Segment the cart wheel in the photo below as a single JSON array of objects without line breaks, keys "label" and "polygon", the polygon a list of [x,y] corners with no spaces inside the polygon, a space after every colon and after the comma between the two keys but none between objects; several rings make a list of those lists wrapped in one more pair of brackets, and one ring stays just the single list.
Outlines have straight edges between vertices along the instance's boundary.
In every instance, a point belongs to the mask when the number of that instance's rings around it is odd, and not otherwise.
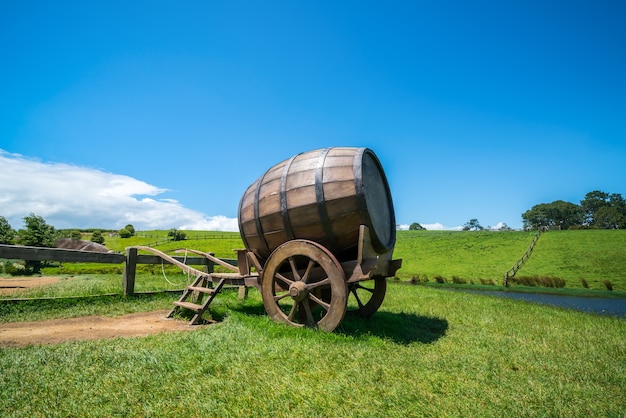
[{"label": "cart wheel", "polygon": [[[387,282],[385,277],[379,277],[373,280],[362,281],[351,283],[349,285],[350,298],[350,305],[347,309],[347,313],[353,315],[358,315],[362,317],[368,317],[374,314],[382,304],[386,293],[386,286]],[[354,298],[355,302],[352,303]]]},{"label": "cart wheel", "polygon": [[345,275],[341,266],[331,252],[324,247],[314,242],[306,240],[293,240],[285,243],[272,252],[263,268],[261,288],[265,310],[274,321],[286,323],[293,326],[315,327],[332,332],[341,322],[346,312],[347,300],[347,288]]}]

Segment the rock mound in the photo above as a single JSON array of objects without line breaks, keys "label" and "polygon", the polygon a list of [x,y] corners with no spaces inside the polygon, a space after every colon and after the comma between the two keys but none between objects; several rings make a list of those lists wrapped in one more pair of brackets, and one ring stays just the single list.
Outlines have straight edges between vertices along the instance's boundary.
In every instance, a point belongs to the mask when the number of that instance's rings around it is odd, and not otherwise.
[{"label": "rock mound", "polygon": [[112,251],[105,246],[94,242],[83,240],[79,240],[68,238],[64,238],[56,241],[55,246],[56,248],[71,249],[84,251],[99,252],[107,253]]}]

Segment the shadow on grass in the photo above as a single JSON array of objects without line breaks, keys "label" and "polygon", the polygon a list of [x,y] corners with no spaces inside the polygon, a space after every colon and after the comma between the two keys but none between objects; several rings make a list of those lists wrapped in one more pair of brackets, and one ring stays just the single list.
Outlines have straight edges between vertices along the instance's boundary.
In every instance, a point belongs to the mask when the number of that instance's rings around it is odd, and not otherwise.
[{"label": "shadow on grass", "polygon": [[379,311],[369,318],[364,318],[354,315],[347,315],[336,331],[342,334],[354,336],[363,336],[370,335],[391,341],[398,344],[408,344],[416,342],[427,344],[433,343],[444,336],[448,328],[448,322],[444,319],[422,316],[413,314]]},{"label": "shadow on grass", "polygon": [[[177,296],[170,293],[146,293],[133,296],[111,295],[99,295],[93,296],[27,300],[0,300],[0,322],[11,321],[34,312],[42,313],[47,312],[51,318],[65,315],[69,309],[77,316],[98,314],[123,313],[156,308],[155,304],[161,308],[165,307],[169,308]],[[361,337],[375,336],[399,344],[409,344],[415,342],[427,344],[435,342],[446,334],[449,322],[439,318],[420,316],[413,314],[380,311],[367,319],[348,314],[334,332],[338,335]],[[221,322],[233,311],[249,316],[257,317],[266,316],[263,303],[231,301],[221,305],[213,306],[208,312],[213,321]],[[191,312],[183,312],[178,315],[185,319]]]},{"label": "shadow on grass", "polygon": [[[427,344],[433,343],[444,336],[448,328],[448,323],[445,319],[421,316],[413,314],[379,311],[369,318],[362,318],[356,315],[347,314],[342,322],[335,331],[336,334],[357,337],[374,336],[404,345],[416,342]],[[266,314],[263,304],[248,304],[236,306],[230,306],[228,310],[233,310],[249,316],[265,316]]]}]

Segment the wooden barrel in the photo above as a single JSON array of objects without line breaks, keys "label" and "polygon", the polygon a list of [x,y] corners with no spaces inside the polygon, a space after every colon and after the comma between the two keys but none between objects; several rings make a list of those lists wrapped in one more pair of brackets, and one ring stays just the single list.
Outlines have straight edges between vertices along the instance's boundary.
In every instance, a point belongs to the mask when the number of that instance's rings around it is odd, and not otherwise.
[{"label": "wooden barrel", "polygon": [[395,246],[396,233],[395,216],[388,182],[378,159],[372,150],[365,148],[336,148],[315,150],[299,154],[274,166],[268,170],[247,189],[240,201],[238,216],[240,233],[246,248],[262,260],[266,260],[272,251],[283,243],[293,239],[307,239],[317,242],[330,250],[341,261],[356,259],[359,225],[369,226],[373,246],[381,255]]}]

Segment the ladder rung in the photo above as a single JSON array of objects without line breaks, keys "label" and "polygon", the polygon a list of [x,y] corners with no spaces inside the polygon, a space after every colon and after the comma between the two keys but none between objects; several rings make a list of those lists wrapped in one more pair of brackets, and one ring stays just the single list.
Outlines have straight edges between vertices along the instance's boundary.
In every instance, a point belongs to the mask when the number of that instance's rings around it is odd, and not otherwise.
[{"label": "ladder rung", "polygon": [[203,293],[211,294],[214,293],[214,289],[210,288],[203,287],[197,286],[187,286],[187,290],[188,289],[192,291],[197,291]]},{"label": "ladder rung", "polygon": [[202,306],[200,305],[188,302],[174,301],[173,304],[193,311],[195,312],[199,312],[202,308]]}]

